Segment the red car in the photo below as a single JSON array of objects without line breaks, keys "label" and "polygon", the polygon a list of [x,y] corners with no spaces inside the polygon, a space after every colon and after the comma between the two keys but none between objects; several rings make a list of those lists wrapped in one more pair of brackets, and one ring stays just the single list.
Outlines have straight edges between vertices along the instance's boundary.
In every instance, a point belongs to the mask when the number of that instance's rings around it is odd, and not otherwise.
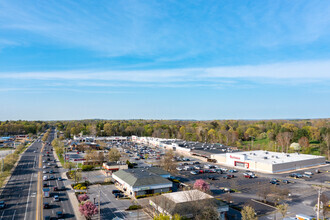
[{"label": "red car", "polygon": [[244,175],[245,178],[252,178],[251,175]]},{"label": "red car", "polygon": [[201,174],[205,172],[203,170],[199,170],[200,175]]}]

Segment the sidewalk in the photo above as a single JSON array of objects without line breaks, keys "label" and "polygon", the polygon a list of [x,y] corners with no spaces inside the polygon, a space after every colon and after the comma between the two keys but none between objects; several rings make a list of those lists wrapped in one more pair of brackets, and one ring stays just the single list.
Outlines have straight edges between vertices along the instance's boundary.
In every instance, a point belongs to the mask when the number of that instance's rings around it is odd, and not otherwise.
[{"label": "sidewalk", "polygon": [[56,163],[60,169],[61,176],[62,178],[65,182],[65,187],[71,188],[69,189],[71,190],[67,190],[67,193],[71,204],[74,211],[75,216],[77,219],[78,220],[85,220],[85,217],[80,214],[79,209],[79,203],[75,195],[75,193],[71,186],[72,182],[71,180],[67,179],[67,178],[66,174],[67,170],[63,168],[58,157],[58,156],[54,150],[53,153],[56,160]]}]

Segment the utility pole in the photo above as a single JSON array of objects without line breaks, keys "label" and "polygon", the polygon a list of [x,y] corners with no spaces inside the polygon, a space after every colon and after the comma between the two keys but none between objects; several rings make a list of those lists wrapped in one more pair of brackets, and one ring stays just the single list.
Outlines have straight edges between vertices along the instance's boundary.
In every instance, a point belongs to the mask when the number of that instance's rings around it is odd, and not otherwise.
[{"label": "utility pole", "polygon": [[100,184],[98,184],[99,195],[98,202],[98,208],[99,218],[97,219],[101,220],[101,216],[100,218],[101,214],[101,210],[100,197]]},{"label": "utility pole", "polygon": [[318,191],[318,195],[317,210],[317,220],[319,219],[320,215],[320,202],[321,190],[319,187]]}]

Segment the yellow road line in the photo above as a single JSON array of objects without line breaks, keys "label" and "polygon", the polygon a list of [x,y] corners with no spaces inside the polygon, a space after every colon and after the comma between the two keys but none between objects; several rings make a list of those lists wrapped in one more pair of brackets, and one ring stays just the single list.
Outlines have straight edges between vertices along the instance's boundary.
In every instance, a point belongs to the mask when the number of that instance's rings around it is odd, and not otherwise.
[{"label": "yellow road line", "polygon": [[[43,198],[41,190],[42,189],[41,185],[42,181],[41,176],[41,170],[39,170],[38,175],[37,192],[37,198],[36,215],[36,220],[41,220],[43,219],[43,215],[42,200]],[[42,168],[42,154],[39,157],[39,168]],[[45,145],[43,145],[40,153],[42,153],[44,148]]]}]

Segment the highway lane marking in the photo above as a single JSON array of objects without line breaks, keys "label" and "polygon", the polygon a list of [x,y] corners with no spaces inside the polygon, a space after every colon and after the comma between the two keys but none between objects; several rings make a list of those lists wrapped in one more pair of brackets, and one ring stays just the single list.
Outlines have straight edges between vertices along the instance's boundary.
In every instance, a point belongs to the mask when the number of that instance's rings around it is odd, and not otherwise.
[{"label": "highway lane marking", "polygon": [[26,204],[27,202],[25,213],[24,220],[26,220],[27,211],[29,203],[30,193],[32,183],[32,179],[33,175],[31,175],[30,184],[28,194],[27,200]]}]

